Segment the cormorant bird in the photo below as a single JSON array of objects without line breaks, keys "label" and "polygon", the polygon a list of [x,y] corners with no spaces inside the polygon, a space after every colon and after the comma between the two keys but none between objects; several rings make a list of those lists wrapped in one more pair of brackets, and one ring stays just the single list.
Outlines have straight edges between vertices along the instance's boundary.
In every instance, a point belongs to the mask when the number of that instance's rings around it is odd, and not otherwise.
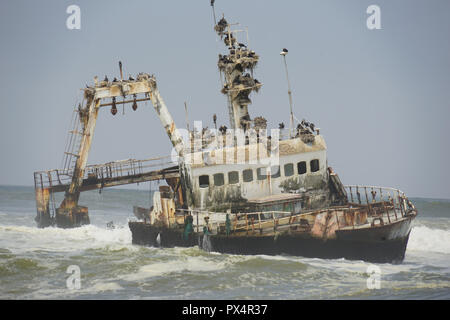
[{"label": "cormorant bird", "polygon": [[223,134],[225,134],[227,130],[227,127],[224,125],[222,125],[219,129],[219,131]]},{"label": "cormorant bird", "polygon": [[233,34],[228,35],[227,33],[224,40],[225,44],[225,45],[229,46],[233,46],[236,41],[236,40],[233,35]]},{"label": "cormorant bird", "polygon": [[135,80],[130,74],[129,79],[130,81],[134,81]]},{"label": "cormorant bird", "polygon": [[105,76],[105,77],[103,81],[109,82],[109,81],[106,75]]},{"label": "cormorant bird", "polygon": [[119,81],[117,79],[115,76],[112,82],[114,83]]},{"label": "cormorant bird", "polygon": [[307,127],[311,126],[310,125],[309,121],[308,123],[304,118],[301,123],[302,125],[302,126]]},{"label": "cormorant bird", "polygon": [[285,128],[285,124],[283,122],[279,124],[279,129],[284,129]]},{"label": "cormorant bird", "polygon": [[223,16],[221,20],[219,20],[218,25],[224,27],[226,27],[228,23],[227,22],[225,18]]}]

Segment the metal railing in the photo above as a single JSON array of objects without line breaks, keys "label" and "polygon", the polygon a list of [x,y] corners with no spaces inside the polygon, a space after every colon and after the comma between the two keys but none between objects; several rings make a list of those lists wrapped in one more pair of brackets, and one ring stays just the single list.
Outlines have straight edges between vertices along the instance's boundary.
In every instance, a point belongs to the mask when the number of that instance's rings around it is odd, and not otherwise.
[{"label": "metal railing", "polygon": [[377,219],[382,223],[386,222],[391,223],[400,219],[408,215],[412,212],[417,212],[416,208],[406,196],[404,192],[396,188],[373,186],[347,185],[345,188],[347,192],[348,206],[354,208],[363,207],[367,207],[368,215]]},{"label": "metal railing", "polygon": [[[262,234],[273,233],[284,230],[296,230],[300,232],[309,232],[313,227],[319,214],[323,214],[327,217],[326,221],[331,218],[337,230],[362,227],[371,227],[393,223],[402,219],[417,211],[412,203],[400,189],[371,186],[345,186],[348,197],[348,205],[312,210],[305,212],[297,213],[277,211],[237,213],[229,214],[231,224],[230,233]],[[198,210],[177,209],[178,214],[183,214],[185,219],[187,215],[193,215],[194,229],[198,232],[203,232],[203,227],[208,224],[203,220],[206,216],[210,217],[209,228],[212,233],[219,234],[224,234],[226,230],[225,220],[227,213]]]},{"label": "metal railing", "polygon": [[[170,155],[164,157],[152,158],[141,160],[130,159],[110,162],[105,164],[89,165],[85,167],[83,179],[101,181],[105,179],[109,179],[132,176],[135,176],[148,173],[165,168],[169,165],[173,165]],[[56,186],[67,185],[71,183],[74,172],[73,169],[55,169],[51,170],[34,172],[35,189],[51,188],[51,189]]]},{"label": "metal railing", "polygon": [[[264,233],[264,230],[272,232],[277,230],[280,227],[291,226],[301,223],[300,216],[304,216],[306,214],[298,214],[296,215],[286,211],[269,211],[259,212],[237,213],[209,212],[211,211],[181,209],[177,209],[177,214],[183,214],[183,222],[189,214],[193,217],[193,227],[196,232],[202,232],[204,226],[208,226],[209,230],[214,234],[221,234],[225,233],[226,225],[225,226],[226,215],[228,214],[230,218],[231,228],[231,233],[247,232],[245,233],[254,232]],[[205,217],[209,217],[210,221],[206,224]]]}]

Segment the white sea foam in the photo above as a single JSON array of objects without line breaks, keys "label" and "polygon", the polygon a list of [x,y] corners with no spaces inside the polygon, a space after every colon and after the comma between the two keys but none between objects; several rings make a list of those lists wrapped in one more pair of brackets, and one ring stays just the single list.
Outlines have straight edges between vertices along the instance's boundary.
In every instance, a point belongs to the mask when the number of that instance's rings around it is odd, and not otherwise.
[{"label": "white sea foam", "polygon": [[123,288],[118,284],[114,282],[108,282],[100,281],[96,281],[94,285],[86,289],[87,292],[100,293],[98,292],[113,291],[122,290]]},{"label": "white sea foam", "polygon": [[111,230],[90,225],[72,229],[51,228],[40,229],[35,227],[17,226],[8,226],[0,225],[0,246],[17,252],[41,250],[47,250],[55,252],[73,251],[78,249],[101,248],[107,247],[111,249],[119,249],[122,247],[132,248],[131,243],[131,232],[127,226],[116,228]]},{"label": "white sea foam", "polygon": [[222,261],[220,262],[209,260],[203,257],[196,256],[194,257],[189,257],[181,258],[169,261],[152,263],[141,267],[136,273],[124,275],[120,278],[127,281],[137,281],[146,279],[171,273],[192,272],[211,272],[225,269],[229,265],[233,263],[230,261]]},{"label": "white sea foam", "polygon": [[71,290],[66,287],[64,282],[62,286],[55,287],[46,281],[40,281],[30,286],[31,292],[19,297],[25,299],[59,299],[76,298],[80,295],[89,294],[95,295],[107,292],[116,292],[124,289],[120,285],[114,282],[109,281],[105,280],[96,280],[89,282],[82,280],[81,283],[81,288],[76,290]]},{"label": "white sea foam", "polygon": [[412,250],[432,252],[445,253],[450,254],[450,230],[434,229],[429,228],[425,226],[417,226],[412,229],[409,240],[407,250]]}]

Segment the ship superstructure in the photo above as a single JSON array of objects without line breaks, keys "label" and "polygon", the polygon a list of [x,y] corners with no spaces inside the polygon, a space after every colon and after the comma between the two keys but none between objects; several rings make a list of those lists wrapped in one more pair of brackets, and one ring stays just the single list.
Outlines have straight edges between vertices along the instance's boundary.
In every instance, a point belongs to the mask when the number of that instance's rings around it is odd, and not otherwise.
[{"label": "ship superstructure", "polygon": [[[314,124],[304,121],[297,124],[295,128],[284,128],[283,124],[274,130],[267,129],[267,120],[261,116],[253,118],[249,114],[250,94],[261,89],[262,83],[254,77],[254,71],[260,59],[257,53],[251,49],[245,41],[248,37],[248,30],[243,28],[237,23],[229,24],[223,16],[216,25],[215,30],[227,49],[226,54],[219,54],[218,65],[223,85],[222,92],[227,98],[231,129],[223,125],[217,130],[207,130],[192,133],[189,148],[184,154],[190,156],[183,158],[189,167],[190,187],[185,189],[191,191],[188,195],[190,208],[212,211],[226,211],[235,212],[252,210],[254,200],[264,197],[295,193],[301,200],[299,204],[302,208],[318,208],[336,204],[343,204],[347,201],[345,191],[337,176],[330,177],[327,164],[326,145],[325,141]],[[241,40],[237,35],[243,33],[247,36]]]}]

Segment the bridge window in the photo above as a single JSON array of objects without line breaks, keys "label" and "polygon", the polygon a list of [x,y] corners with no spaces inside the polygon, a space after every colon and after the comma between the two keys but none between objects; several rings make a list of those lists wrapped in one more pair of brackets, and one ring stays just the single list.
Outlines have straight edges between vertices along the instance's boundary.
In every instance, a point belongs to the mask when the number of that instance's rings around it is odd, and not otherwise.
[{"label": "bridge window", "polygon": [[306,173],[307,171],[306,166],[306,162],[304,161],[297,163],[298,174],[301,175]]},{"label": "bridge window", "polygon": [[243,181],[245,182],[249,182],[253,181],[253,171],[252,169],[248,169],[243,171]]},{"label": "bridge window", "polygon": [[284,176],[287,177],[292,176],[294,173],[294,168],[292,163],[289,163],[284,165]]},{"label": "bridge window", "polygon": [[257,180],[265,180],[267,177],[267,169],[263,167],[257,169]]},{"label": "bridge window", "polygon": [[237,171],[230,171],[232,172],[228,172],[228,183],[231,184],[235,184],[239,183],[239,172]]},{"label": "bridge window", "polygon": [[280,171],[280,166],[272,166],[271,169],[271,177],[274,178],[279,178],[281,174]]},{"label": "bridge window", "polygon": [[315,172],[319,171],[320,167],[319,169],[319,160],[317,159],[315,159],[310,161],[310,166],[311,172]]},{"label": "bridge window", "polygon": [[209,187],[209,176],[207,175],[201,175],[203,176],[199,176],[199,182],[200,188],[205,188]]},{"label": "bridge window", "polygon": [[224,184],[224,175],[223,173],[213,174],[214,184],[216,186],[223,186]]}]

